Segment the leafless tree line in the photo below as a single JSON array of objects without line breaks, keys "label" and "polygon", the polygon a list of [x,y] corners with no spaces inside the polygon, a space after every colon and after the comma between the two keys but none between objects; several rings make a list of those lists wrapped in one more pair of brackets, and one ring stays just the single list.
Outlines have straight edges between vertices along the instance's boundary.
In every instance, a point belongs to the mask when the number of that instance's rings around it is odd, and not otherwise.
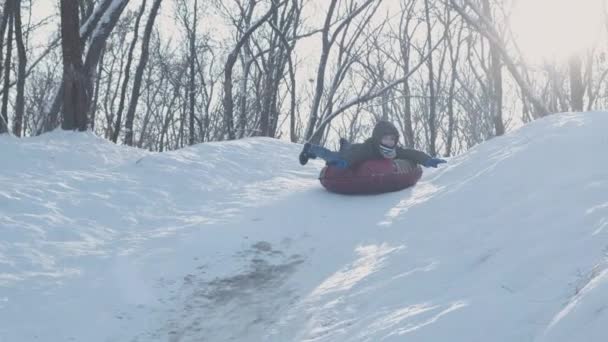
[{"label": "leafless tree line", "polygon": [[37,135],[60,127],[70,130],[92,130],[114,142],[159,151],[174,149],[203,142],[258,136],[284,138],[294,142],[310,141],[331,145],[340,136],[353,140],[364,139],[377,119],[391,120],[401,129],[404,145],[423,149],[434,155],[455,155],[490,137],[504,134],[518,122],[528,122],[555,112],[592,110],[608,104],[606,44],[600,43],[592,49],[572,56],[565,65],[545,64],[541,68],[528,66],[514,40],[508,24],[510,1],[482,0],[326,0],[60,0],[48,16],[33,20],[32,11],[41,0],[0,0],[0,75],[1,83],[0,132],[20,136]]}]

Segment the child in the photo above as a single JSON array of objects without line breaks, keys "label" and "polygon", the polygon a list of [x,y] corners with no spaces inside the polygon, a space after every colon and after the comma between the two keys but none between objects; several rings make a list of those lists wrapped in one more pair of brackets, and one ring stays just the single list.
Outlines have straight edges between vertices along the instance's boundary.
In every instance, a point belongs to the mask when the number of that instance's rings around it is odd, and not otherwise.
[{"label": "child", "polygon": [[375,126],[371,137],[362,143],[350,144],[344,139],[340,139],[340,152],[331,151],[323,147],[306,143],[299,157],[300,164],[305,165],[310,158],[314,159],[318,157],[324,160],[330,165],[341,168],[355,167],[363,161],[386,158],[389,159],[406,159],[412,161],[425,167],[432,167],[436,168],[440,163],[446,163],[444,159],[434,158],[421,151],[413,149],[405,149],[397,146],[399,139],[399,133],[393,124],[387,121],[380,121]]}]

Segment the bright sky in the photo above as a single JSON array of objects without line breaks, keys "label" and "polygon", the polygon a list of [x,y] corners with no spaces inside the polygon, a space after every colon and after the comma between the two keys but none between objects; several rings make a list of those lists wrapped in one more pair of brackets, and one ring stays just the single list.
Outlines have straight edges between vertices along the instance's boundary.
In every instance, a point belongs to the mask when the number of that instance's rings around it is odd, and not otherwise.
[{"label": "bright sky", "polygon": [[[511,26],[516,37],[517,42],[526,58],[532,61],[539,61],[543,59],[558,60],[563,60],[573,53],[591,47],[599,38],[600,33],[604,31],[602,20],[603,9],[602,4],[603,0],[516,0],[511,19]],[[33,12],[34,19],[50,15],[56,11],[55,4],[46,0],[38,0]],[[309,3],[308,12],[304,15],[308,24],[316,25],[321,23],[323,15],[319,15],[320,3],[316,0]],[[172,6],[164,6],[165,15],[172,15]],[[319,39],[315,36],[310,43],[316,43]],[[161,17],[160,21],[169,21],[169,18]],[[311,8],[317,15],[310,15]],[[390,8],[392,2],[388,2]],[[379,13],[385,13],[382,9]],[[140,5],[139,1],[136,5]]]},{"label": "bright sky", "polygon": [[604,30],[602,26],[603,13],[602,0],[519,0],[515,6],[511,20],[513,32],[516,36],[516,41],[525,57],[533,62],[538,62],[544,59],[556,61],[564,60],[574,53],[582,52],[594,45]]}]

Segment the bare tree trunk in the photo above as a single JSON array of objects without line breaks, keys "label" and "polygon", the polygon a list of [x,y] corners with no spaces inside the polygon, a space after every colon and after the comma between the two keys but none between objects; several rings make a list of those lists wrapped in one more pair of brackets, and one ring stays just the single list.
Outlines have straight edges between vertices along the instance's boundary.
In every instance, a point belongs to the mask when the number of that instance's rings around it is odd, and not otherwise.
[{"label": "bare tree trunk", "polygon": [[[270,17],[277,9],[277,5],[272,3],[270,10],[255,23],[245,32],[243,34],[232,51],[228,55],[224,70],[224,96],[223,100],[224,110],[224,123],[229,140],[233,140],[237,137],[234,131],[234,105],[232,91],[233,88],[232,75],[233,68],[237,60],[240,50],[247,41],[254,31],[270,18]],[[280,7],[283,3],[278,5]]]},{"label": "bare tree trunk", "polygon": [[[12,12],[11,8],[12,2],[11,0],[6,0],[3,7],[2,16],[0,24],[0,75],[2,74],[3,60],[4,37],[6,30],[8,24],[9,26],[9,18],[12,18]],[[8,120],[8,116],[7,111],[2,111],[0,114],[0,134],[9,132]],[[4,94],[3,98],[7,96],[8,93],[7,80],[5,77],[4,88],[1,93]],[[8,45],[7,50],[13,44],[6,44]],[[9,56],[10,59],[10,53]]]},{"label": "bare tree trunk", "polygon": [[[296,133],[296,108],[297,104],[296,91],[296,84],[295,69],[293,61],[291,52],[296,43],[293,44],[291,48],[288,55],[288,62],[290,82],[291,85],[290,90],[290,140],[295,143],[297,141],[298,137]],[[292,39],[295,43],[298,32],[300,25],[302,6],[298,4],[298,0],[293,0],[293,5],[295,12],[296,10],[294,21],[294,28],[292,32]]]},{"label": "bare tree trunk", "polygon": [[[104,0],[93,10],[89,7],[85,12],[90,13],[87,18],[78,31],[81,42],[81,52],[86,41],[93,35],[91,46],[88,51],[84,66],[86,74],[90,76],[85,86],[92,87],[92,75],[99,60],[107,38],[122,12],[127,4],[128,0],[122,0],[118,1],[110,0]],[[37,133],[51,130],[55,128],[58,122],[58,115],[65,97],[65,80],[62,79],[56,93],[51,106],[44,120],[43,128]],[[91,6],[93,3],[89,0],[84,0]],[[93,92],[89,88],[88,92]]]},{"label": "bare tree trunk", "polygon": [[2,51],[4,47],[4,38],[8,24],[10,18],[12,13],[11,7],[12,1],[7,1],[5,0],[2,12],[2,16],[0,20],[0,74],[2,74],[3,60],[3,56]]},{"label": "bare tree trunk", "polygon": [[[391,97],[389,92],[385,92],[380,96],[381,106],[381,111],[382,115],[381,117],[383,121],[388,121],[389,119],[389,112],[390,112],[388,104],[390,100],[390,96]],[[385,77],[384,73],[384,69],[380,75],[380,79],[384,81]]]},{"label": "bare tree trunk", "polygon": [[103,61],[105,53],[106,52],[102,52],[98,66],[98,69],[96,74],[97,76],[96,81],[95,79],[96,84],[94,88],[95,89],[91,105],[90,112],[90,121],[91,119],[90,126],[92,131],[96,130],[95,127],[96,116],[99,98],[99,94],[101,82],[101,77],[100,77],[103,67]]},{"label": "bare tree trunk", "polygon": [[[84,63],[84,67],[89,80],[93,79],[96,68],[105,47],[106,41],[116,24],[128,2],[128,0],[119,0],[117,1],[113,1],[106,9],[104,15],[104,19],[100,21],[93,31],[92,34],[91,39]],[[92,83],[90,83],[88,92],[92,93]]]},{"label": "bare tree trunk", "polygon": [[189,38],[190,48],[189,64],[190,70],[188,92],[189,90],[189,106],[190,104],[189,113],[189,145],[193,145],[195,142],[195,83],[196,65],[195,61],[196,53],[196,33],[198,13],[198,1],[194,0],[194,14],[193,23]]},{"label": "bare tree trunk", "polygon": [[176,87],[175,90],[173,97],[169,105],[169,109],[166,114],[165,117],[161,131],[160,145],[159,150],[160,152],[164,151],[165,147],[165,138],[167,135],[169,125],[173,117],[174,113],[174,111],[170,109],[175,101],[178,97],[179,88]]},{"label": "bare tree trunk", "polygon": [[[458,63],[460,59],[460,50],[462,43],[461,39],[464,26],[460,25],[458,35],[455,37],[457,46],[454,49],[454,37],[448,37],[448,47],[450,55],[451,67],[451,72],[450,83],[448,93],[448,128],[447,132],[445,156],[449,156],[452,155],[454,142],[454,138],[456,134],[456,116],[454,111],[455,93],[455,88],[458,76]],[[448,23],[451,21],[449,15],[450,13],[448,8]]]},{"label": "bare tree trunk", "polygon": [[14,17],[13,14],[14,9],[13,8],[14,3],[13,0],[6,0],[10,5],[6,6],[8,12],[4,15],[8,17],[8,28],[7,47],[6,58],[4,66],[4,89],[2,98],[1,113],[2,118],[5,123],[0,128],[0,133],[8,132],[9,129],[8,124],[8,108],[10,80],[10,76],[12,67],[12,54]]},{"label": "bare tree trunk", "polygon": [[115,144],[118,140],[118,139],[122,125],[122,118],[125,104],[126,94],[130,79],[130,73],[134,50],[138,39],[139,31],[139,27],[141,19],[145,11],[146,4],[146,0],[142,0],[142,2],[139,13],[138,13],[134,24],[133,39],[129,48],[128,56],[126,65],[124,70],[125,74],[125,77],[121,86],[121,91],[120,95],[119,104],[116,115],[116,119],[113,132],[111,139]]},{"label": "bare tree trunk", "polygon": [[56,93],[48,113],[44,121],[42,129],[40,133],[47,131],[50,131],[57,127],[59,123],[59,119],[58,116],[63,102],[64,92],[64,80],[62,74],[62,80],[60,81],[60,85],[56,91]]},{"label": "bare tree trunk", "polygon": [[97,33],[94,31],[101,29],[113,20],[107,21],[109,12],[111,17],[113,12],[118,8],[123,7],[130,0],[99,0],[99,4],[93,9],[89,7],[94,5],[92,0],[84,0],[88,2],[87,16],[80,28],[81,36],[81,40],[83,45],[91,36]]},{"label": "bare tree trunk", "polygon": [[274,49],[270,53],[263,77],[262,102],[262,109],[260,113],[260,128],[259,135],[264,136],[269,136],[270,128],[270,122],[273,99],[273,92],[274,76],[278,67],[277,62],[277,55],[275,51],[276,47],[275,43],[271,43],[271,49]]},{"label": "bare tree trunk", "polygon": [[297,141],[296,126],[296,108],[297,104],[296,93],[296,84],[295,71],[290,57],[289,64],[289,68],[290,86],[291,84],[290,91],[290,101],[291,99],[290,106],[290,141],[294,143]]},{"label": "bare tree trunk", "polygon": [[579,112],[583,111],[584,104],[583,101],[585,90],[582,77],[582,65],[580,56],[574,55],[569,59],[570,89],[571,107],[573,111]]},{"label": "bare tree trunk", "polygon": [[[239,54],[241,61],[243,73],[241,78],[239,87],[238,106],[239,110],[238,117],[238,121],[236,125],[238,130],[236,136],[240,139],[244,137],[246,133],[248,120],[247,121],[248,99],[248,95],[247,91],[250,78],[251,68],[256,61],[251,50],[249,42],[243,45],[244,53]],[[239,24],[241,27],[236,28],[241,32],[250,26],[253,13],[256,5],[256,1],[249,1],[249,5],[246,9],[242,7],[241,8]]]},{"label": "bare tree trunk", "polygon": [[[106,126],[105,130],[107,139],[111,139],[113,132],[113,126],[115,115],[114,105],[119,95],[120,89],[115,84],[121,84],[123,76],[124,65],[125,63],[124,58],[122,58],[112,51],[109,51],[110,62],[109,63],[106,83],[105,87],[103,105],[106,121]],[[115,68],[114,66],[118,60],[119,62],[119,66]],[[113,70],[119,71],[117,73]]]},{"label": "bare tree trunk", "polygon": [[430,13],[429,0],[425,0],[425,13],[427,28],[427,43],[429,50],[429,57],[427,62],[429,77],[428,81],[429,83],[429,99],[428,97],[429,105],[429,151],[432,156],[437,155],[436,144],[437,137],[436,116],[437,116],[436,111],[435,83],[434,64],[432,54],[432,30],[430,18]]},{"label": "bare tree trunk", "polygon": [[[275,63],[276,67],[271,70],[271,74],[273,74],[271,87],[272,97],[270,104],[270,118],[268,136],[272,137],[276,136],[279,123],[279,107],[280,87],[286,64],[287,66],[290,85],[289,93],[290,95],[290,112],[289,116],[290,126],[290,138],[294,143],[296,139],[295,133],[296,87],[295,72],[292,58],[292,54],[297,38],[297,33],[300,23],[301,8],[298,3],[298,0],[292,0],[292,6],[286,6],[281,14],[280,19],[268,22],[271,28],[272,28],[276,37],[274,41]],[[291,30],[292,41],[290,42],[286,35]]]},{"label": "bare tree trunk", "polygon": [[18,64],[17,87],[15,114],[13,130],[13,135],[20,137],[23,132],[24,104],[24,94],[26,71],[26,63],[27,63],[25,46],[23,41],[23,37],[21,15],[21,0],[14,0],[14,11],[15,37],[18,53]]},{"label": "bare tree trunk", "polygon": [[[492,112],[494,123],[496,136],[500,136],[505,133],[505,129],[502,112],[503,103],[502,80],[502,64],[499,51],[495,45],[490,42],[490,77],[492,102],[491,103]],[[493,23],[493,18],[490,5],[489,0],[483,0],[483,9],[486,19]]]},{"label": "bare tree trunk", "polygon": [[[407,8],[401,8],[402,13],[401,15],[399,29],[399,35],[400,53],[403,76],[409,75],[410,71],[410,53],[412,44],[411,40],[411,36],[409,32],[411,23],[414,21],[409,19],[412,14],[416,1],[409,1],[407,0],[401,5]],[[403,126],[404,144],[408,147],[414,147],[414,135],[412,121],[411,96],[410,82],[409,77],[406,77],[403,83]],[[414,34],[418,26],[415,26],[413,34]]]},{"label": "bare tree trunk", "polygon": [[[202,92],[204,105],[203,106],[203,114],[201,119],[199,123],[199,129],[201,133],[201,142],[209,141],[210,131],[210,111],[212,99],[214,98],[214,90],[216,79],[214,81],[213,75],[209,75],[209,80],[207,80],[205,76],[205,72],[202,64],[197,55],[196,61],[198,66],[200,82],[201,82]],[[212,50],[210,50],[211,56],[211,60],[209,61],[209,65],[208,70],[213,70],[213,68],[215,57],[213,54]]]},{"label": "bare tree trunk", "polygon": [[319,109],[324,88],[325,74],[331,46],[330,41],[330,35],[329,30],[331,26],[333,14],[338,0],[331,0],[322,32],[322,46],[320,59],[317,73],[315,91],[315,95],[313,99],[313,102],[309,116],[309,120],[305,135],[305,140],[310,140],[312,137],[316,127]]},{"label": "bare tree trunk", "polygon": [[[253,60],[244,60],[243,75],[240,83],[239,98],[239,107],[238,138],[242,138],[245,136],[247,123],[247,89]],[[251,58],[249,55],[247,58]]]},{"label": "bare tree trunk", "polygon": [[274,32],[269,40],[269,56],[265,64],[264,81],[264,100],[260,123],[260,135],[275,138],[279,121],[279,112],[277,107],[279,102],[281,80],[284,74],[285,68],[291,53],[291,46],[287,40],[283,31],[289,30],[291,23],[286,17],[286,13],[292,13],[293,9],[287,6],[283,10],[280,17],[276,11],[269,23]]},{"label": "bare tree trunk", "polygon": [[501,72],[502,65],[500,57],[498,53],[495,48],[491,48],[491,64],[493,89],[494,105],[494,112],[495,134],[498,136],[504,135],[505,131],[504,121],[503,116],[503,100],[502,77],[502,70]]},{"label": "bare tree trunk", "polygon": [[[167,93],[165,85],[167,79],[161,72],[159,76],[152,66],[148,68],[146,76],[146,84],[148,85],[146,91],[146,110],[142,122],[142,126],[139,137],[137,140],[137,147],[142,148],[144,142],[148,137],[148,129],[150,118],[155,110],[155,108],[161,108],[166,104],[166,98],[164,98],[160,106],[156,104],[156,100],[160,92]],[[157,74],[160,78],[159,80],[153,79]],[[156,86],[156,89],[152,90],[152,85]],[[146,145],[151,146],[153,142],[151,142]],[[169,104],[169,108],[173,107]],[[155,54],[152,55],[154,58]]]},{"label": "bare tree trunk", "polygon": [[80,13],[81,19],[82,21],[86,21],[91,15],[93,13],[94,7],[94,1],[96,0],[79,0]]},{"label": "bare tree trunk", "polygon": [[[94,92],[94,84],[93,80],[97,77],[96,73],[97,67],[104,51],[107,39],[115,26],[128,2],[128,0],[119,0],[111,3],[105,10],[105,18],[99,22],[92,33],[91,39],[84,63],[84,69],[86,74],[87,88],[87,93],[91,96]],[[91,100],[89,100],[86,114],[89,116],[91,107]]]},{"label": "bare tree trunk", "polygon": [[255,135],[266,136],[268,135],[270,122],[269,122],[272,99],[272,91],[271,87],[272,81],[272,71],[277,65],[273,65],[275,61],[270,61],[270,70],[267,69],[263,76],[262,87],[262,94],[261,98],[262,106],[261,112],[259,113],[260,123],[259,129]]},{"label": "bare tree trunk", "polygon": [[87,84],[86,75],[82,59],[82,46],[79,33],[79,21],[78,4],[71,0],[61,0],[61,26],[62,40],[64,89],[63,110],[63,117],[62,128],[66,130],[72,130],[77,129],[84,132],[87,128],[87,105],[89,100],[87,92]]},{"label": "bare tree trunk", "polygon": [[140,93],[141,83],[144,71],[149,55],[149,44],[152,31],[162,0],[155,0],[152,6],[150,14],[146,25],[142,42],[142,50],[139,63],[137,67],[133,85],[132,93],[126,119],[125,131],[126,131],[124,142],[126,145],[133,146],[133,126],[136,108]]},{"label": "bare tree trunk", "polygon": [[[85,15],[85,20],[79,30],[82,49],[89,38],[91,38],[90,45],[85,59],[84,66],[85,71],[89,97],[94,92],[95,86],[99,84],[98,80],[94,85],[93,80],[96,76],[97,66],[105,48],[105,43],[126,5],[129,0],[103,0],[94,8],[95,1],[91,0],[80,0],[81,14]],[[37,134],[53,129],[57,126],[58,120],[58,114],[61,108],[65,94],[64,85],[65,80],[62,78],[60,85],[57,89],[50,109],[43,119],[43,125],[38,129]],[[91,111],[91,119],[89,120],[91,124],[91,129],[94,125],[94,114],[91,106],[96,106],[97,96],[97,91],[95,91],[95,101],[91,101],[88,105],[87,112]],[[43,54],[43,56],[48,54],[61,39],[55,39]],[[35,65],[40,61],[42,57],[34,61],[27,72],[27,75]]]},{"label": "bare tree trunk", "polygon": [[[404,142],[407,147],[414,148],[414,136],[412,120],[411,99],[411,91],[408,78],[404,82],[403,86],[404,102],[404,116],[403,120],[404,128]],[[404,75],[408,75],[409,71],[409,64],[408,67],[404,68]]]},{"label": "bare tree trunk", "polygon": [[[160,137],[159,150],[162,152],[165,148],[165,140],[168,133],[169,125],[175,113],[173,109],[175,103],[178,99],[180,95],[181,87],[179,82],[171,82],[171,77],[169,75],[169,81],[173,86],[173,93],[165,114],[165,117],[161,128]],[[182,68],[179,73],[174,79],[181,79],[183,75],[185,69]]]},{"label": "bare tree trunk", "polygon": [[184,147],[184,139],[185,135],[184,134],[185,118],[187,110],[186,106],[187,102],[187,98],[184,98],[184,102],[183,103],[184,105],[179,107],[180,115],[178,134],[178,138],[175,145],[174,149],[178,149]]}]

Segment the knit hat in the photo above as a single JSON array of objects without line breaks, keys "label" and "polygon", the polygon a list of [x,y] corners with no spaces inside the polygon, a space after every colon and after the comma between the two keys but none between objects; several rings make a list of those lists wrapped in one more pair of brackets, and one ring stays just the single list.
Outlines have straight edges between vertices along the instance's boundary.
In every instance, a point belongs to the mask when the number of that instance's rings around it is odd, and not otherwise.
[{"label": "knit hat", "polygon": [[[399,140],[400,135],[398,131],[395,126],[391,123],[387,121],[379,121],[375,126],[372,135],[372,139],[375,145],[378,146],[379,150],[383,157],[392,159],[396,157],[396,146]],[[382,138],[387,135],[391,135],[395,137],[395,145],[391,146],[387,146],[382,144]]]}]

